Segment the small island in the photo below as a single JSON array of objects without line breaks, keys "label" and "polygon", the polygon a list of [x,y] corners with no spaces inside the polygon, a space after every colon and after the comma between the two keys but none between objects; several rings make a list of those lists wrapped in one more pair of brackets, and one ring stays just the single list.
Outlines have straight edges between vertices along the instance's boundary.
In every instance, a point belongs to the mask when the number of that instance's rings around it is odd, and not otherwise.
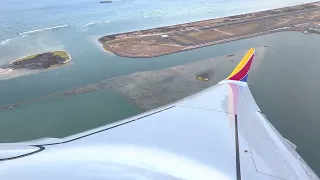
[{"label": "small island", "polygon": [[52,52],[47,52],[28,56],[12,61],[8,64],[2,67],[2,68],[21,69],[29,69],[33,70],[40,69],[44,69],[52,67],[60,66],[64,65],[69,62],[71,58],[69,54],[70,53],[68,53],[64,51],[54,51]]}]

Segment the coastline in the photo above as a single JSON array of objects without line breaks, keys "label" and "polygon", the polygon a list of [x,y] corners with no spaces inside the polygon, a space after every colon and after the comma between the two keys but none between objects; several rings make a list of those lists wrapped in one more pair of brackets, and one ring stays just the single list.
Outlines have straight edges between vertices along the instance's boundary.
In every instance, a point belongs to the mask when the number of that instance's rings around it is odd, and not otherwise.
[{"label": "coastline", "polygon": [[[104,36],[98,39],[104,51],[110,52],[118,56],[133,58],[145,58],[156,57],[185,51],[232,41],[268,34],[285,31],[294,31],[303,32],[310,29],[316,29],[320,23],[320,16],[318,13],[320,9],[320,2],[314,2],[300,5],[251,13],[200,21],[156,28]],[[312,31],[320,35],[320,26],[318,31]]]},{"label": "coastline", "polygon": [[110,53],[108,54],[113,54],[115,53],[111,51],[113,50],[109,50],[108,47],[106,47],[101,44],[100,45],[101,49],[105,52]]},{"label": "coastline", "polygon": [[0,68],[0,74],[7,74],[13,71],[12,69],[4,69]]},{"label": "coastline", "polygon": [[179,51],[166,53],[161,54],[157,55],[149,56],[127,56],[117,52],[109,48],[102,45],[101,47],[104,52],[110,53],[121,57],[132,58],[151,58],[163,56],[173,54],[191,50],[197,49],[210,46],[221,44],[244,39],[270,34],[280,32],[288,32],[292,31],[296,32],[300,32],[302,31],[288,30],[275,30],[277,31],[267,32],[262,32],[260,33],[243,36],[237,37],[238,38],[233,38],[221,40],[215,42],[203,44],[203,45],[195,47],[183,49]]}]

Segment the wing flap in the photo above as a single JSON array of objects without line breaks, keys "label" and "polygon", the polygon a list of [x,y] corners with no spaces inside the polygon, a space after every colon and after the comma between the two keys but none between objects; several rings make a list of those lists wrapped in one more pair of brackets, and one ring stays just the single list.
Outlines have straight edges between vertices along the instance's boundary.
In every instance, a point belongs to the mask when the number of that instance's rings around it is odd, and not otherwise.
[{"label": "wing flap", "polygon": [[[252,109],[252,102],[248,102],[245,96],[246,92],[250,92],[249,87],[241,87],[240,90],[238,104],[239,102],[238,116],[239,124],[242,124],[243,130],[243,135],[245,135],[250,148],[249,150],[252,157],[253,162],[258,173],[266,175],[283,179],[311,179],[312,173],[309,174],[307,169],[301,168],[303,166],[301,162],[297,159],[296,153],[292,148],[288,149],[287,143],[281,135],[276,133],[273,127],[265,118],[261,113]],[[242,145],[240,143],[240,148]]]},{"label": "wing flap", "polygon": [[257,172],[265,174],[288,180],[291,179],[297,179],[295,175],[295,173],[288,164],[283,156],[283,154],[280,149],[276,146],[272,140],[265,138],[261,136],[250,133],[247,133],[248,140],[250,145],[250,147],[252,150],[251,152]]}]

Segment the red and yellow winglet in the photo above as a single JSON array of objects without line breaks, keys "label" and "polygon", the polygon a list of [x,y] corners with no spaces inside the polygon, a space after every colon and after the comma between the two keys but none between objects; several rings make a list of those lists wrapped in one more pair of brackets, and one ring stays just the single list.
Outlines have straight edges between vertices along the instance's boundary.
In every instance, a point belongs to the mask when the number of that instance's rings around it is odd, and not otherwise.
[{"label": "red and yellow winglet", "polygon": [[255,50],[254,48],[250,48],[246,55],[243,58],[237,66],[229,76],[227,79],[227,80],[231,80],[247,82],[248,75],[250,68],[254,55]]}]

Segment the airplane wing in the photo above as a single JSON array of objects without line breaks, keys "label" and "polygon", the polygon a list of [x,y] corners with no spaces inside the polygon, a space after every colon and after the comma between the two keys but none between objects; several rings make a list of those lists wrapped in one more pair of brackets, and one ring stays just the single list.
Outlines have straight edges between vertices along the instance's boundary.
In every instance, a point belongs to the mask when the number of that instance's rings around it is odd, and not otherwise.
[{"label": "airplane wing", "polygon": [[182,100],[137,116],[126,119],[112,124],[61,139],[47,139],[19,143],[5,144],[0,144],[0,178],[5,180],[28,179],[32,180],[39,179],[69,179],[113,179],[190,179],[203,180],[207,179],[232,180],[292,180],[299,179],[304,180],[319,179],[317,176],[296,152],[294,144],[288,141],[275,129],[261,112],[250,92],[247,82],[248,75],[254,55],[254,49],[250,49],[240,63],[227,79],[212,87]]}]

